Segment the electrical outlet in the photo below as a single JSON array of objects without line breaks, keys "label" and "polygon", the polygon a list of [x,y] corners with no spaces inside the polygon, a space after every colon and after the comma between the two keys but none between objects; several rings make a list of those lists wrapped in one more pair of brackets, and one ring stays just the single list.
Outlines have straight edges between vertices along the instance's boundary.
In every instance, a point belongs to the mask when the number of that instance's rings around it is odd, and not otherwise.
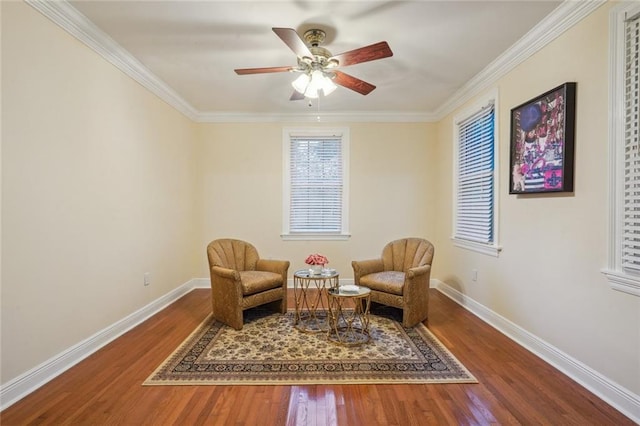
[{"label": "electrical outlet", "polygon": [[473,269],[471,272],[471,277],[472,281],[476,282],[478,278],[478,271],[477,269]]},{"label": "electrical outlet", "polygon": [[147,272],[145,273],[144,274],[144,286],[146,286],[150,285],[150,274],[151,273]]}]

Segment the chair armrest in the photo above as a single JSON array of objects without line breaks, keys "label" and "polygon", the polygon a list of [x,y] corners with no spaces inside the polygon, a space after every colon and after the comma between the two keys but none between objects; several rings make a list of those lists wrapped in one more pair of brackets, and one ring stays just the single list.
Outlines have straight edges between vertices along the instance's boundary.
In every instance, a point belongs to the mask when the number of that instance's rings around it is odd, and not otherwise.
[{"label": "chair armrest", "polygon": [[352,266],[354,273],[354,281],[356,285],[359,285],[359,281],[362,276],[373,273],[378,272],[382,272],[384,267],[383,264],[382,259],[368,259],[370,260],[352,261]]},{"label": "chair armrest", "polygon": [[406,276],[407,279],[413,279],[413,278],[424,274],[428,274],[429,273],[431,269],[431,265],[425,265],[421,266],[408,269]]},{"label": "chair armrest", "polygon": [[236,281],[240,281],[240,276],[238,272],[238,271],[231,269],[225,268],[218,266],[215,266],[211,267],[211,273],[218,276],[222,278],[229,279]]},{"label": "chair armrest", "polygon": [[431,265],[425,265],[408,269],[405,275],[405,283],[403,293],[404,302],[406,306],[415,305],[422,305],[428,303],[428,294],[430,277]]},{"label": "chair armrest", "polygon": [[240,302],[243,294],[242,291],[240,275],[238,271],[218,266],[213,266],[210,269],[211,279],[212,298],[219,300],[234,300]]},{"label": "chair armrest", "polygon": [[258,259],[256,266],[256,270],[260,271],[271,272],[279,274],[286,275],[287,272],[290,265],[290,261],[267,259]]}]

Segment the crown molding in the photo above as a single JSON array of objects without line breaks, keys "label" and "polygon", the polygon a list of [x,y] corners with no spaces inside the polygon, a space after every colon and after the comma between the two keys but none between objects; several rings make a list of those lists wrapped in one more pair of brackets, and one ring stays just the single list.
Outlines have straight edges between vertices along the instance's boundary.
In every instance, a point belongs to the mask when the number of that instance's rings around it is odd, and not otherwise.
[{"label": "crown molding", "polygon": [[553,11],[506,51],[470,80],[432,114],[437,122],[468,101],[493,85],[510,71],[533,55],[590,14],[604,4],[608,0],[591,0],[579,1],[565,0]]},{"label": "crown molding", "polygon": [[196,118],[196,122],[217,123],[269,122],[324,123],[365,122],[434,122],[435,118],[432,114],[420,112],[358,112],[342,113],[321,112],[317,113],[276,114],[272,113],[199,113]]},{"label": "crown molding", "polygon": [[196,109],[105,33],[78,11],[68,1],[24,0],[28,4],[92,49],[123,72],[193,121],[214,123],[225,122],[379,122],[437,122],[459,107],[494,84],[511,70],[605,3],[608,0],[590,0],[578,1],[566,0],[510,48],[469,81],[434,112],[385,112],[321,113],[318,121],[318,114],[292,114],[203,112]]},{"label": "crown molding", "polygon": [[92,49],[109,62],[190,119],[196,120],[197,112],[194,108],[163,81],[154,74],[132,55],[65,0],[58,1],[40,0],[24,0],[28,4]]}]

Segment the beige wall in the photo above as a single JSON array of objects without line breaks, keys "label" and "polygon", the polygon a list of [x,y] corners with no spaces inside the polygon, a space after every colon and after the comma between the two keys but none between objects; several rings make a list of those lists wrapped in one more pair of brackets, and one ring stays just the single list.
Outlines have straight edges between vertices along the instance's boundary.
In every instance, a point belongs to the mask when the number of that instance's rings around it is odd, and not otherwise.
[{"label": "beige wall", "polygon": [[[450,169],[452,162],[452,119],[456,111],[438,124],[438,157],[442,166],[440,175],[445,178],[438,188],[438,218],[442,226],[438,228],[437,244],[440,264],[438,278],[485,306],[635,393],[640,394],[640,298],[612,290],[600,271],[607,264],[608,158],[608,5],[605,5],[500,80],[496,86],[499,91],[500,186],[499,229],[502,252],[498,259],[454,247],[451,242],[452,187]],[[514,196],[508,194],[510,109],[566,81],[577,81],[575,194]],[[477,283],[471,280],[471,269],[479,270]]]},{"label": "beige wall", "polygon": [[422,236],[429,239],[435,236],[436,223],[434,194],[432,189],[435,176],[434,136],[435,124],[377,123],[326,124],[330,128],[348,126],[350,130],[350,222],[351,238],[346,241],[283,241],[280,236],[282,229],[282,139],[283,127],[304,127],[309,125],[259,123],[243,124],[203,124],[200,130],[202,148],[201,163],[203,227],[199,249],[201,254],[198,276],[209,277],[205,249],[208,242],[216,238],[233,237],[251,241],[258,249],[261,256],[291,260],[291,272],[304,267],[304,259],[309,253],[320,252],[329,258],[330,266],[338,269],[343,277],[352,278],[351,260],[379,256],[384,244],[393,239],[408,236]]},{"label": "beige wall", "polygon": [[[196,227],[193,201],[196,187],[195,124],[168,106],[56,25],[22,2],[2,2],[2,282],[1,313],[2,335],[2,384],[91,336],[165,294],[193,277]],[[143,273],[151,272],[151,286],[143,286]]]},{"label": "beige wall", "polygon": [[[500,242],[505,249],[497,259],[451,246],[452,114],[435,124],[350,123],[350,240],[338,242],[282,241],[282,128],[296,123],[197,124],[189,121],[24,3],[1,2],[2,36],[2,278],[1,287],[2,379],[3,384],[98,332],[195,277],[208,277],[204,246],[214,238],[231,236],[251,240],[265,257],[291,259],[293,270],[303,266],[304,257],[312,251],[325,253],[346,278],[351,276],[350,259],[377,256],[386,241],[408,235],[422,235],[436,242],[434,276],[613,381],[640,395],[640,298],[611,290],[599,270],[606,265],[607,197],[607,7],[603,7],[498,82],[500,110]],[[509,109],[565,81],[577,81],[576,194],[520,197],[508,195]],[[152,286],[143,287],[143,272],[152,272]],[[471,269],[479,270],[478,282],[471,282]]]}]

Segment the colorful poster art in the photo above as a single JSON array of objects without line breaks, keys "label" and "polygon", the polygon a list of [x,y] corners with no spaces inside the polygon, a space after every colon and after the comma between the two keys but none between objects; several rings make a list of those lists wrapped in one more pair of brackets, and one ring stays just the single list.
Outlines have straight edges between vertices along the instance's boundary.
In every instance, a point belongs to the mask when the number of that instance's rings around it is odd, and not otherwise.
[{"label": "colorful poster art", "polygon": [[510,194],[553,192],[573,192],[574,133],[575,119],[575,93],[576,83],[565,83],[511,110]]}]

